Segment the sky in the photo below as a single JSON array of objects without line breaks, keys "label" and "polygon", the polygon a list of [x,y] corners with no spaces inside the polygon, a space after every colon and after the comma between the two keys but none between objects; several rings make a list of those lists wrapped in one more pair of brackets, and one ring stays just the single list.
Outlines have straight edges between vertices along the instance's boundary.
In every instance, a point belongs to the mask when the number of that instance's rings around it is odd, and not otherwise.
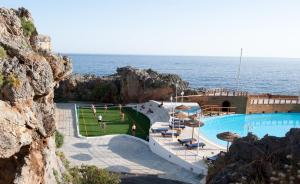
[{"label": "sky", "polygon": [[0,6],[4,7],[15,8],[22,6],[30,10],[34,18],[36,26],[40,34],[45,34],[51,36],[53,49],[55,52],[66,53],[121,54],[171,55],[223,56],[239,56],[242,47],[245,56],[260,57],[281,57],[300,58],[300,0],[294,0],[167,0],[52,0],[0,0]]}]

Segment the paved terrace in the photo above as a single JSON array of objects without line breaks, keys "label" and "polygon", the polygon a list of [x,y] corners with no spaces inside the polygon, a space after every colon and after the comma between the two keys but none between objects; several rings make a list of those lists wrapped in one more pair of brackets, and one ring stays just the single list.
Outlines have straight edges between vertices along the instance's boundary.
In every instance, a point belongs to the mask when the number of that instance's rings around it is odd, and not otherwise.
[{"label": "paved terrace", "polygon": [[[200,142],[202,142],[206,144],[205,148],[201,148],[192,150],[188,150],[183,146],[178,143],[177,138],[171,138],[162,137],[160,133],[151,133],[150,131],[150,136],[157,142],[165,149],[170,152],[182,159],[198,168],[200,170],[204,171],[205,175],[207,170],[204,161],[205,158],[213,156],[217,154],[221,151],[226,151],[226,149],[217,145],[212,142],[208,140],[202,135],[198,133],[197,128],[194,128],[194,138],[199,138]],[[159,107],[160,102],[151,101],[143,104],[140,104],[138,110],[148,116],[152,124],[152,128],[169,127],[169,121],[170,117],[169,115],[169,111],[175,103],[172,104],[165,101],[163,107]],[[186,127],[182,132],[179,138],[191,138],[192,128]],[[198,106],[198,103],[184,103],[178,102],[177,105],[183,104],[187,106]],[[149,107],[154,113],[148,113]]]},{"label": "paved terrace", "polygon": [[120,135],[104,136],[86,139],[77,137],[75,121],[75,115],[74,104],[67,103],[65,104],[57,104],[56,112],[57,124],[57,129],[65,135],[65,143],[61,149],[71,163],[72,166],[84,164],[95,165],[101,168],[105,168],[111,171],[138,174],[146,174],[157,175],[162,178],[171,179],[191,183],[199,183],[199,177],[191,172],[184,169],[162,158],[151,152],[147,142],[125,135]]}]

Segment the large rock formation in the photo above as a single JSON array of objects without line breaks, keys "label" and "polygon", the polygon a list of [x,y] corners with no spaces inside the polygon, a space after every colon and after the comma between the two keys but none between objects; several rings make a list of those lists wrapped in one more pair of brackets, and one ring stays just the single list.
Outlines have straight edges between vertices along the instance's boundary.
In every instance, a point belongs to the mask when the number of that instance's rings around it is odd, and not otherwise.
[{"label": "large rock formation", "polygon": [[146,70],[141,70],[131,67],[123,67],[117,69],[117,73],[107,77],[99,77],[92,75],[74,75],[61,83],[59,88],[55,92],[55,97],[59,100],[79,100],[117,103],[121,102],[123,103],[132,102],[142,102],[150,100],[169,100],[170,96],[175,93],[175,86],[178,82],[178,93],[188,88],[188,83],[182,80],[178,75],[172,74],[161,74],[150,69]]},{"label": "large rock formation", "polygon": [[0,47],[4,48],[6,54],[0,58],[0,83],[1,87],[0,94],[0,166],[1,170],[0,175],[0,183],[53,183],[53,168],[57,167],[57,164],[53,164],[56,159],[52,136],[55,130],[54,108],[53,99],[54,95],[53,88],[58,85],[59,81],[63,79],[71,73],[71,62],[65,57],[58,56],[49,52],[40,52],[36,47],[37,42],[33,42],[39,35],[34,26],[32,18],[28,10],[21,8],[18,10],[0,8]]},{"label": "large rock formation", "polygon": [[275,184],[280,183],[300,183],[300,129],[294,129],[289,130],[285,137],[266,136],[260,140],[254,135],[250,134],[243,138],[237,139],[231,146],[228,153],[218,159],[210,168],[207,183],[216,184],[239,183],[264,183],[268,184],[271,183]]}]

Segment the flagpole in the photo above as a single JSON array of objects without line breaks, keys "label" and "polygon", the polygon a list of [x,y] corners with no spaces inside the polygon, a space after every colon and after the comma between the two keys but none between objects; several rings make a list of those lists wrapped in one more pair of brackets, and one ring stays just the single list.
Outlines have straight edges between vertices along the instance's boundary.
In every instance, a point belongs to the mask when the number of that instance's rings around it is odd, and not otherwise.
[{"label": "flagpole", "polygon": [[239,90],[240,80],[240,72],[242,60],[243,49],[241,48],[240,58],[238,70],[237,77],[237,86],[236,90],[238,91]]}]

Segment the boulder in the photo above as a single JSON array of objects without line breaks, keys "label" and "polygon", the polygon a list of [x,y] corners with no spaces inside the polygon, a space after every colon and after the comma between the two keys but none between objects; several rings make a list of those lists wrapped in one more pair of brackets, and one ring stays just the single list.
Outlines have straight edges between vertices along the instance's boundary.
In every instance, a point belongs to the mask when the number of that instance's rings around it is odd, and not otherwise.
[{"label": "boulder", "polygon": [[231,146],[228,153],[223,156],[219,157],[213,165],[209,169],[207,180],[207,183],[215,184],[230,183],[300,183],[300,179],[298,176],[300,168],[300,128],[293,128],[283,137],[266,136],[259,140],[255,135],[249,134],[248,136],[235,140]]}]

